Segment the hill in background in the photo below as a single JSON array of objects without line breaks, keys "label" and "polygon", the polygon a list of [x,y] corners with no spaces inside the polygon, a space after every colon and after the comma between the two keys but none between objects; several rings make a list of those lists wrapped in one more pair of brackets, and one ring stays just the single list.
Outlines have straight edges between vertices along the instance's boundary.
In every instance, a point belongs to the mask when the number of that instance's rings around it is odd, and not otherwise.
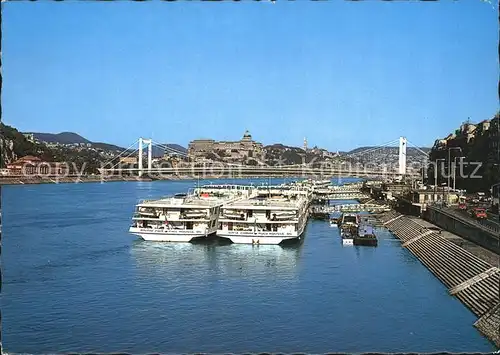
[{"label": "hill in background", "polygon": [[63,132],[55,134],[51,133],[26,132],[23,133],[28,134],[33,134],[34,138],[42,142],[50,143],[69,144],[92,143],[92,142],[88,140],[76,133],[70,132]]},{"label": "hill in background", "polygon": [[[74,132],[63,132],[55,134],[53,133],[29,132],[25,132],[25,134],[33,134],[33,136],[37,141],[53,144],[59,144],[63,145],[70,144],[90,144],[92,147],[108,151],[124,151],[125,148],[112,144],[100,142],[93,142]],[[157,145],[153,145],[152,152],[153,157],[159,157],[163,156],[165,149]],[[164,144],[173,151],[177,151],[183,153],[187,153],[187,149],[177,144]]]}]

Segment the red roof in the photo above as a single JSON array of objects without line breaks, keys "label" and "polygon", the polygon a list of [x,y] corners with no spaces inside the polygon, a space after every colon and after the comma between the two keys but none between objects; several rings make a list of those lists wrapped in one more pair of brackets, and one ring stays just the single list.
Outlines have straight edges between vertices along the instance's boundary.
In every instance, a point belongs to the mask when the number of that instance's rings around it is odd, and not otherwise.
[{"label": "red roof", "polygon": [[34,156],[32,156],[28,155],[30,156],[25,156],[20,158],[13,162],[7,165],[12,166],[21,166],[27,164],[38,164],[44,162],[42,159]]},{"label": "red roof", "polygon": [[29,155],[20,158],[13,163],[31,162],[41,162],[42,160],[41,158]]}]

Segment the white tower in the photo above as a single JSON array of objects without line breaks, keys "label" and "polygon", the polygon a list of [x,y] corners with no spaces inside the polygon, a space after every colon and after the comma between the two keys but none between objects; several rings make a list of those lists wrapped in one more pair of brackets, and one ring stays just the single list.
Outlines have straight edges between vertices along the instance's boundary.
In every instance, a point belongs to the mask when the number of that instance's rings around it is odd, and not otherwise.
[{"label": "white tower", "polygon": [[399,142],[399,174],[401,175],[405,175],[406,173],[406,155],[407,141],[405,137],[400,137]]},{"label": "white tower", "polygon": [[143,139],[141,138],[139,138],[138,155],[138,162],[139,176],[142,176],[142,170],[143,166],[142,162],[143,156]]},{"label": "white tower", "polygon": [[147,139],[139,138],[139,147],[138,152],[139,150],[138,162],[139,176],[141,177],[143,174],[143,144],[147,144],[148,145],[147,156],[147,166],[148,172],[151,172],[152,166],[152,141],[151,139]]},{"label": "white tower", "polygon": [[304,146],[304,151],[308,152],[307,151],[307,141],[306,137],[304,137],[303,148]]}]

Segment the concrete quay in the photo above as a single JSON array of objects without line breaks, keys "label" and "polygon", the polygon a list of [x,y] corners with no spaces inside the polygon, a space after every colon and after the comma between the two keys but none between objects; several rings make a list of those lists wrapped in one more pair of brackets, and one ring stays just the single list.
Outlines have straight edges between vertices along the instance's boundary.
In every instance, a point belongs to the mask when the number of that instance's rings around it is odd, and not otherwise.
[{"label": "concrete quay", "polygon": [[451,233],[442,230],[418,218],[404,215],[394,211],[378,214],[380,222],[396,236],[402,242],[402,246],[406,248],[420,260],[449,290],[450,295],[456,297],[479,318],[473,325],[500,349],[500,302],[499,298],[500,270],[498,266],[498,254],[496,263],[487,262],[496,259],[486,250],[475,249],[475,254],[457,244],[458,235],[451,238]]},{"label": "concrete quay", "polygon": [[436,231],[440,234],[441,237],[446,239],[473,254],[479,258],[483,260],[492,265],[499,265],[499,255],[475,243],[468,239],[452,233],[452,232],[442,229],[438,226],[433,224],[426,220],[417,217],[411,216],[405,216],[412,220],[416,223],[425,228]]}]

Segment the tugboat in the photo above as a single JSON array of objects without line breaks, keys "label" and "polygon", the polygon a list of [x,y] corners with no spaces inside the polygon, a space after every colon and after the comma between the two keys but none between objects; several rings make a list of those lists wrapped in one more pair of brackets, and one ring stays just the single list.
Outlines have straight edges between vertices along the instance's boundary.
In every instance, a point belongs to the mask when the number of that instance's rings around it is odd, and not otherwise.
[{"label": "tugboat", "polygon": [[353,245],[354,243],[355,227],[351,227],[347,228],[343,228],[341,231],[342,243],[344,245]]},{"label": "tugboat", "polygon": [[325,211],[323,207],[317,206],[313,207],[311,207],[310,212],[310,216],[312,219],[319,220],[328,220],[329,218],[329,213]]},{"label": "tugboat", "polygon": [[330,217],[330,226],[336,228],[338,228],[339,218],[335,217]]},{"label": "tugboat", "polygon": [[378,241],[376,235],[374,234],[373,227],[369,225],[359,225],[357,234],[354,238],[354,245],[367,246],[376,246],[378,245]]}]

